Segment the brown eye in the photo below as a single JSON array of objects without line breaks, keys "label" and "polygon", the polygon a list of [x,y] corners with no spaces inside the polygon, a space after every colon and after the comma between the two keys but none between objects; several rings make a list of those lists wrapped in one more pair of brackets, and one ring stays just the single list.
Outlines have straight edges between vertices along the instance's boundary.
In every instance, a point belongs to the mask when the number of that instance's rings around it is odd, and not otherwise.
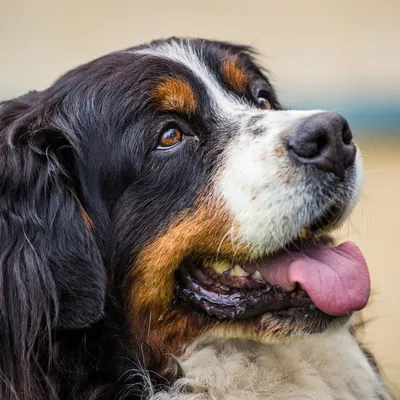
[{"label": "brown eye", "polygon": [[264,97],[263,96],[259,96],[258,98],[257,96],[257,102],[261,108],[268,110],[272,109],[271,108],[271,105],[269,101]]},{"label": "brown eye", "polygon": [[184,138],[184,136],[182,132],[177,128],[169,128],[161,135],[157,148],[159,149],[163,149],[170,148],[180,143]]}]

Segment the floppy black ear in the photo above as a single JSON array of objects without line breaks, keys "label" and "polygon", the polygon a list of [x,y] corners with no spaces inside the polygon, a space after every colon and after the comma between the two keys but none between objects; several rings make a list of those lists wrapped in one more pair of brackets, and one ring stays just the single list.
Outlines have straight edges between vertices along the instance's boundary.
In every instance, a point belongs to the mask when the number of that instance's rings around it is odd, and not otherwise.
[{"label": "floppy black ear", "polygon": [[100,319],[103,313],[106,280],[103,262],[78,194],[80,185],[74,170],[74,161],[79,155],[78,143],[72,132],[66,133],[47,126],[45,111],[39,108],[41,93],[34,92],[0,106],[0,322],[0,340],[18,334],[28,338],[38,334],[44,323],[47,328],[72,329],[85,327]]}]

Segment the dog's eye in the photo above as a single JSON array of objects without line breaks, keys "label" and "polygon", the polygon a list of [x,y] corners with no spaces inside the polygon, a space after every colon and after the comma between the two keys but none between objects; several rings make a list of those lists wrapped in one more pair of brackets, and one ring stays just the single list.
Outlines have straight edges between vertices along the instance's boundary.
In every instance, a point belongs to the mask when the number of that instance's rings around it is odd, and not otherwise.
[{"label": "dog's eye", "polygon": [[268,110],[272,109],[271,108],[271,105],[269,101],[264,97],[262,96],[258,96],[257,98],[257,102],[261,108]]},{"label": "dog's eye", "polygon": [[180,143],[184,138],[184,136],[182,132],[177,128],[169,128],[164,131],[159,140],[158,144],[157,149],[165,149],[173,147]]}]

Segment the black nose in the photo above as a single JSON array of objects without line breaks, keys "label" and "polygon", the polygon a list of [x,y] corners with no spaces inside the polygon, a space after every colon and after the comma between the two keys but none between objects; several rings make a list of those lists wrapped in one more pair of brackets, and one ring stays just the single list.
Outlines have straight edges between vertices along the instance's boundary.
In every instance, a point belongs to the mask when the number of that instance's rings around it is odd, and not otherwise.
[{"label": "black nose", "polygon": [[289,152],[294,159],[303,164],[310,164],[325,172],[331,172],[342,178],[344,177],[345,171],[348,167],[354,164],[356,153],[356,147],[353,141],[352,133],[346,120],[338,114],[327,112],[316,114],[303,120],[296,128],[288,142]]}]

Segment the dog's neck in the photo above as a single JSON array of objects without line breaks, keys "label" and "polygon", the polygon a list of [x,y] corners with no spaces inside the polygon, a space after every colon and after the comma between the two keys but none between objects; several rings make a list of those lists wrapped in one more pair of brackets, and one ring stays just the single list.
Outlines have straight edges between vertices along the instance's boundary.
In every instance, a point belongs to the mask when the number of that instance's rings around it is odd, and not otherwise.
[{"label": "dog's neck", "polygon": [[220,400],[253,399],[296,400],[301,399],[348,400],[391,399],[381,379],[361,349],[355,338],[349,332],[347,328],[333,333],[327,333],[294,340],[290,343],[267,345],[244,340],[226,340],[218,339],[199,342],[186,358],[180,360],[185,376],[176,382],[170,390],[150,395],[149,400],[170,400],[174,399],[197,400]]}]

